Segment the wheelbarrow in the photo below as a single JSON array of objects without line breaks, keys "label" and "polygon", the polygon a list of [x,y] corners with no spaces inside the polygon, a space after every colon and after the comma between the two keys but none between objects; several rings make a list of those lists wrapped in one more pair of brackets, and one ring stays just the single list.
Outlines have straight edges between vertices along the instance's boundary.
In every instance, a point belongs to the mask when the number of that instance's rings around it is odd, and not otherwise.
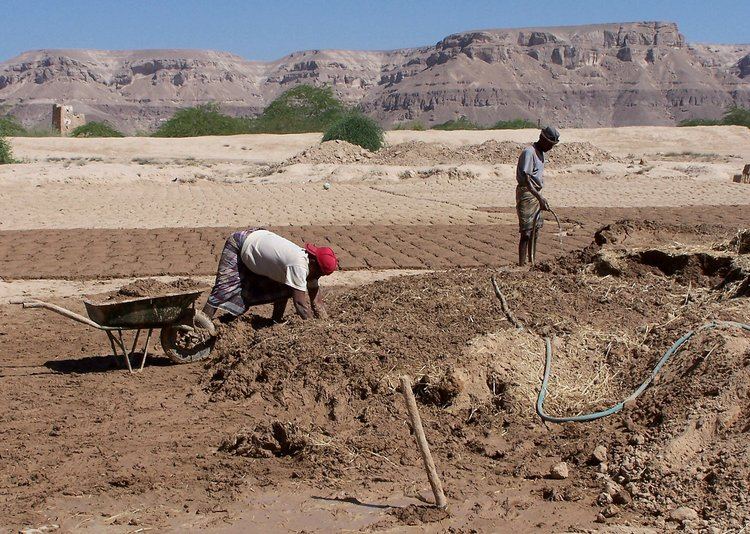
[{"label": "wheelbarrow", "polygon": [[[149,343],[154,329],[161,329],[160,341],[165,354],[171,361],[180,364],[202,360],[210,354],[215,341],[215,329],[211,320],[202,312],[195,309],[195,302],[204,290],[194,290],[187,292],[177,292],[151,297],[138,297],[130,299],[110,302],[100,302],[85,298],[84,303],[89,317],[85,317],[60,306],[37,300],[28,300],[20,302],[24,308],[44,308],[81,323],[103,331],[107,334],[113,354],[116,359],[121,355],[124,359],[128,369],[132,373],[143,370],[147,358]],[[129,359],[135,354],[140,335],[143,330],[147,331],[140,365],[135,372]],[[135,331],[135,336],[128,352],[123,334],[125,330]]]}]

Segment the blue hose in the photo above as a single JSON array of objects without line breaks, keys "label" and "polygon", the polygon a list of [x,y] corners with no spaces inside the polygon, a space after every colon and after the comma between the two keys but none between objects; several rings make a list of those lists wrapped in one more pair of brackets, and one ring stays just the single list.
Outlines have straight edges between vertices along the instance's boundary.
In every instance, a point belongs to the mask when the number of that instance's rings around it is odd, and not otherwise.
[{"label": "blue hose", "polygon": [[688,332],[677,340],[664,354],[656,365],[647,379],[629,396],[624,400],[605,410],[576,416],[560,417],[550,416],[544,412],[543,406],[547,393],[548,382],[551,370],[552,350],[550,339],[545,336],[545,345],[546,355],[545,368],[541,388],[538,395],[536,406],[537,413],[543,420],[555,423],[574,422],[586,422],[605,417],[621,411],[626,404],[640,396],[651,383],[672,355],[676,353],[693,335],[701,331],[721,327],[733,327],[750,331],[750,324],[746,324],[732,321],[712,321]]}]

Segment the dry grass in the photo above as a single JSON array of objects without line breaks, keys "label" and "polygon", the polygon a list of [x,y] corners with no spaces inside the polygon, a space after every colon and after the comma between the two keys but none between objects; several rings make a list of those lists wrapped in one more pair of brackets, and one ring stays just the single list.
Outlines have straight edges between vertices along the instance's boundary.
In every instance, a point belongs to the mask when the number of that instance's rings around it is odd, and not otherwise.
[{"label": "dry grass", "polygon": [[[545,408],[545,412],[556,415],[577,415],[618,401],[624,392],[617,380],[619,371],[612,366],[610,356],[628,350],[636,345],[637,341],[622,333],[602,332],[582,324],[576,332],[566,337],[553,340],[553,355],[552,368]],[[486,360],[488,367],[488,389],[502,395],[502,404],[514,413],[533,415],[543,373],[545,352],[542,338],[532,333],[506,330],[501,332],[486,335],[474,341],[469,351],[471,355]]]}]

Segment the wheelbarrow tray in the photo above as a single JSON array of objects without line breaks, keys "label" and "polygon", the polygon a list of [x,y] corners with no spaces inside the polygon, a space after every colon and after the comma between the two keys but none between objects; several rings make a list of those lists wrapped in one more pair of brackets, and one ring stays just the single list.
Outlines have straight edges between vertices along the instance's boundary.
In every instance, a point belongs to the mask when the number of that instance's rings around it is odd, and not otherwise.
[{"label": "wheelbarrow tray", "polygon": [[204,290],[196,290],[188,292],[171,293],[152,297],[140,297],[112,302],[99,302],[86,298],[84,302],[89,317],[96,323],[104,327],[136,328],[140,329],[151,328],[160,328],[177,322],[183,312],[193,304]]}]

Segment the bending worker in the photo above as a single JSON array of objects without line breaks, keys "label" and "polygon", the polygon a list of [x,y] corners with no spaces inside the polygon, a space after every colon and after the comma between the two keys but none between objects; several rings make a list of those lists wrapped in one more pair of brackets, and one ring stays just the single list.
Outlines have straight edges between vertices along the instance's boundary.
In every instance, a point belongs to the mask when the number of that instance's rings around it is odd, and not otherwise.
[{"label": "bending worker", "polygon": [[203,310],[211,319],[218,309],[235,317],[243,314],[252,306],[270,303],[274,304],[272,319],[277,323],[282,320],[288,301],[292,299],[297,314],[304,319],[326,317],[318,282],[320,277],[333,273],[338,267],[338,261],[332,249],[308,244],[303,248],[277,234],[261,228],[251,229],[235,232],[227,239],[220,258],[215,284]]},{"label": "bending worker", "polygon": [[549,210],[549,205],[547,201],[542,195],[541,191],[544,185],[543,171],[544,172],[545,153],[552,149],[559,141],[559,133],[556,128],[549,126],[541,130],[539,140],[523,150],[519,157],[516,172],[517,185],[516,190],[516,207],[519,223],[520,238],[518,250],[519,256],[519,266],[525,265],[527,258],[532,262],[534,252],[532,248],[532,233],[543,226],[543,219],[541,212]]}]

